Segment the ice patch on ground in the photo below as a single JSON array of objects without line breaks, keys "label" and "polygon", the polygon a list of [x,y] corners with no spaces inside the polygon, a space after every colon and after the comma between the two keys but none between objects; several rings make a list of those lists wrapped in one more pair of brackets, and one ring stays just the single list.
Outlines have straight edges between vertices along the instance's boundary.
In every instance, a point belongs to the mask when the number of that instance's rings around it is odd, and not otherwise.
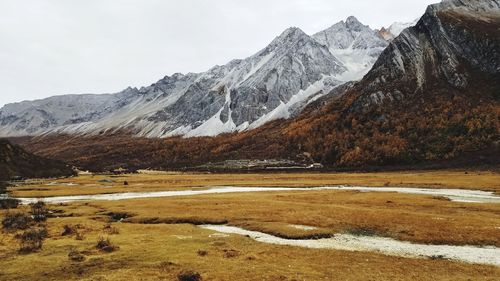
[{"label": "ice patch on ground", "polygon": [[436,245],[418,244],[395,240],[395,239],[379,237],[356,236],[347,234],[338,234],[331,238],[312,240],[296,240],[286,239],[255,231],[250,231],[236,227],[221,225],[201,225],[202,228],[219,232],[219,233],[236,234],[249,237],[259,242],[271,244],[301,247],[316,249],[329,249],[349,251],[361,251],[374,252],[392,256],[396,256],[414,258],[434,258],[447,259],[475,264],[500,265],[500,249],[495,247],[456,246],[448,245]]}]

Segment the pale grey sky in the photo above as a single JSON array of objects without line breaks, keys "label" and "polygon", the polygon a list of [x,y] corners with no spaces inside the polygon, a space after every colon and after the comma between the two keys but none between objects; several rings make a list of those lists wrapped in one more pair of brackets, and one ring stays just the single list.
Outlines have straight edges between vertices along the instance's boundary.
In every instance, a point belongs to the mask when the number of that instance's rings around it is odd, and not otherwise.
[{"label": "pale grey sky", "polygon": [[217,64],[224,64],[235,58],[244,58],[257,52],[288,27],[296,26],[311,34],[328,27],[352,15],[373,28],[387,26],[396,21],[409,22],[422,15],[428,4],[439,2],[438,0],[234,0],[24,0],[0,0],[0,106],[12,102],[42,98],[54,95],[88,93],[115,93],[129,86],[137,87],[150,85],[164,76],[179,72],[202,72]]}]

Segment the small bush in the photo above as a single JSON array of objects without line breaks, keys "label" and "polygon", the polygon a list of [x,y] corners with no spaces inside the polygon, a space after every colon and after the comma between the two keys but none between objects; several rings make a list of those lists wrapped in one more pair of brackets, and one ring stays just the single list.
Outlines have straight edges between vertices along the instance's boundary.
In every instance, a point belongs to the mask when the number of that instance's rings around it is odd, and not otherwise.
[{"label": "small bush", "polygon": [[198,281],[202,280],[201,276],[199,273],[192,271],[184,271],[180,273],[179,273],[177,277],[179,281]]},{"label": "small bush", "polygon": [[84,236],[80,231],[83,227],[79,224],[75,225],[65,225],[63,226],[63,230],[61,234],[61,236],[70,236],[75,235],[75,239],[78,240],[84,240]]},{"label": "small bush", "polygon": [[109,238],[100,237],[97,243],[96,247],[101,250],[107,252],[112,252],[118,249],[118,247],[111,242]]},{"label": "small bush", "polygon": [[48,211],[46,207],[46,205],[43,201],[39,201],[36,203],[31,205],[31,209],[33,218],[36,222],[40,222],[48,220],[47,219]]},{"label": "small bush", "polygon": [[109,213],[110,220],[113,222],[120,222],[132,216],[128,215],[130,214],[124,213]]},{"label": "small bush", "polygon": [[11,230],[24,230],[29,228],[29,227],[32,223],[32,218],[28,215],[21,213],[8,213],[4,219],[2,221],[2,226],[4,229]]},{"label": "small bush", "polygon": [[197,252],[198,256],[204,257],[208,255],[208,251],[204,250],[198,250]]},{"label": "small bush", "polygon": [[77,231],[75,227],[71,225],[64,225],[62,234],[60,235],[63,236],[70,236],[76,233]]},{"label": "small bush", "polygon": [[22,253],[31,253],[36,252],[42,249],[44,239],[46,238],[48,234],[46,229],[44,228],[39,228],[37,229],[31,229],[26,231],[22,234],[19,236],[20,240],[20,250],[18,250]]},{"label": "small bush", "polygon": [[16,209],[20,203],[20,201],[16,199],[8,198],[6,199],[0,199],[0,209]]},{"label": "small bush", "polygon": [[378,232],[374,229],[369,228],[365,227],[356,227],[358,228],[353,228],[348,231],[348,233],[353,235],[356,236],[377,236]]},{"label": "small bush", "polygon": [[68,255],[68,258],[72,261],[78,262],[82,262],[84,261],[86,257],[81,253],[73,249],[73,251],[72,249]]},{"label": "small bush", "polygon": [[224,257],[227,258],[235,258],[241,255],[240,254],[238,251],[234,250],[230,249],[232,250],[224,250]]}]

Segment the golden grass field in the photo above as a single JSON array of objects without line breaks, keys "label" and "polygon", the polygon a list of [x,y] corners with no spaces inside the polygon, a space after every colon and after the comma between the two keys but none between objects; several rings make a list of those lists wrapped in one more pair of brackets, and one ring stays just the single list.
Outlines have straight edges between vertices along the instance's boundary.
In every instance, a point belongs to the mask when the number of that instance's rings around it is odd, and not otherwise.
[{"label": "golden grass field", "polygon": [[[196,187],[225,186],[229,185],[242,186],[269,186],[273,187],[290,186],[300,186],[305,187],[335,185],[389,186],[448,188],[461,188],[493,191],[500,194],[500,173],[487,171],[468,172],[464,171],[444,171],[434,172],[401,172],[379,173],[281,173],[249,174],[165,173],[140,174],[115,176],[105,175],[87,175],[66,179],[44,180],[37,180],[11,190],[12,195],[18,197],[40,197],[127,192],[176,190],[188,189]],[[113,183],[99,182],[103,180],[111,180]],[[123,186],[124,181],[128,182],[130,186]]]},{"label": "golden grass field", "polygon": [[[49,234],[41,251],[33,254],[18,254],[19,244],[14,232],[0,232],[0,280],[176,280],[179,272],[189,270],[199,272],[204,280],[436,280],[500,280],[500,267],[477,265],[439,259],[418,259],[387,256],[375,253],[309,249],[260,243],[243,236],[235,235],[209,237],[215,232],[194,226],[200,223],[225,223],[288,238],[298,238],[321,234],[368,232],[397,239],[421,243],[464,245],[483,245],[500,246],[500,205],[460,203],[429,196],[389,193],[364,193],[352,191],[296,191],[235,194],[204,195],[200,196],[69,203],[49,206],[57,214],[46,222]],[[256,186],[315,186],[344,184],[374,186],[411,186],[443,188],[448,187],[500,191],[500,174],[490,172],[440,171],[442,172],[306,174],[168,174],[109,176],[84,176],[68,179],[50,180],[14,188],[11,193],[17,196],[49,196],[119,192],[172,190],[196,187],[227,185]],[[109,238],[119,249],[111,253],[100,252],[95,246],[100,236]],[[61,236],[65,225],[72,225],[83,236],[83,240],[77,240],[75,235]],[[110,213],[126,213],[129,217],[122,222],[110,222]],[[79,262],[70,260],[67,255],[72,251],[81,253],[86,259]],[[289,225],[301,225],[316,226],[316,230],[300,230]],[[111,188],[97,182],[103,179],[112,179]],[[6,215],[8,211],[0,211],[0,219]],[[55,180],[58,184],[44,185]],[[125,180],[129,182],[129,186],[122,186]],[[68,187],[65,182],[76,183]],[[29,207],[23,206],[20,211]]]}]

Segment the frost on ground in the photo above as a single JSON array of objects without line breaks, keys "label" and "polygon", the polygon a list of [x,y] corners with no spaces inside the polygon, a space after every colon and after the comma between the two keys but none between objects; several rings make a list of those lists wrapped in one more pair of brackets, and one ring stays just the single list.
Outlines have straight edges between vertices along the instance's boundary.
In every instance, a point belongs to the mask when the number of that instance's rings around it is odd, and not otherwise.
[{"label": "frost on ground", "polygon": [[360,236],[356,236],[347,234],[338,234],[331,238],[312,240],[296,240],[286,239],[255,231],[250,231],[236,227],[220,225],[203,225],[202,228],[219,232],[219,233],[236,234],[249,237],[259,242],[279,245],[283,245],[319,249],[330,249],[350,251],[365,251],[382,253],[386,255],[416,258],[432,258],[447,259],[469,263],[493,265],[500,266],[500,249],[495,247],[454,246],[450,245],[437,245],[417,244],[395,240],[390,238]]},{"label": "frost on ground", "polygon": [[[114,201],[131,199],[150,198],[189,196],[212,194],[237,193],[265,192],[282,191],[341,191],[380,192],[391,192],[420,195],[437,196],[445,197],[455,202],[478,203],[500,203],[500,197],[491,192],[461,189],[434,189],[414,188],[392,187],[363,187],[345,186],[323,187],[298,188],[286,187],[243,187],[216,187],[208,189],[197,190],[170,191],[121,193],[90,195],[64,196],[42,198],[44,202],[51,204],[66,203],[80,201],[90,201],[95,200]],[[36,203],[40,198],[17,198],[24,204]]]}]

